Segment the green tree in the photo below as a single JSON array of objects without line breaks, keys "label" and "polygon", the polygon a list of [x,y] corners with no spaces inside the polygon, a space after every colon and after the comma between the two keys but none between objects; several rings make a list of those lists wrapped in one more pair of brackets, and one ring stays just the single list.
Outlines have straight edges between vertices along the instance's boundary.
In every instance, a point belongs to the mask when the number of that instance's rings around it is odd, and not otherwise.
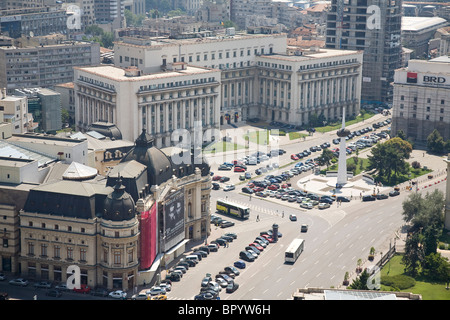
[{"label": "green tree", "polygon": [[405,274],[406,273],[414,277],[418,274],[420,265],[424,258],[424,253],[423,248],[420,243],[420,233],[413,233],[407,236],[405,243],[405,252],[402,258],[402,262],[404,265]]},{"label": "green tree", "polygon": [[439,190],[434,190],[433,192],[427,193],[424,197],[419,193],[410,194],[407,199],[403,203],[403,218],[405,222],[411,223],[411,233],[421,233],[421,245],[423,248],[425,256],[437,252],[438,240],[442,233],[444,226],[444,214],[445,198],[443,192]]},{"label": "green tree", "polygon": [[440,253],[431,253],[425,257],[422,263],[422,274],[430,280],[446,282],[448,283],[449,279],[450,271],[450,265],[447,258],[443,257]]},{"label": "green tree", "polygon": [[348,287],[349,289],[358,290],[369,290],[367,284],[370,276],[366,269],[360,275],[360,276],[353,280],[352,284]]},{"label": "green tree", "polygon": [[401,138],[403,140],[407,140],[407,138],[405,132],[402,130],[398,130],[397,133],[397,137]]},{"label": "green tree", "polygon": [[334,157],[334,155],[332,151],[327,148],[324,148],[321,155],[318,158],[318,163],[320,166],[325,165],[327,166],[327,170],[331,162],[331,161]]},{"label": "green tree", "polygon": [[437,129],[434,129],[427,138],[427,146],[429,150],[435,153],[443,153],[445,149],[445,142],[443,138]]},{"label": "green tree", "polygon": [[142,26],[142,23],[145,18],[145,15],[137,15],[131,12],[130,10],[126,9],[125,8],[124,15],[126,20],[127,26],[132,27],[137,27]]},{"label": "green tree", "polygon": [[386,179],[387,181],[391,181],[391,177],[398,176],[398,174],[404,174],[408,172],[409,168],[409,163],[405,160],[409,158],[412,151],[412,147],[410,143],[400,138],[396,137],[387,141],[387,142],[378,144],[371,149],[372,154],[368,156],[369,163],[368,168],[370,170],[375,170],[381,180]]}]

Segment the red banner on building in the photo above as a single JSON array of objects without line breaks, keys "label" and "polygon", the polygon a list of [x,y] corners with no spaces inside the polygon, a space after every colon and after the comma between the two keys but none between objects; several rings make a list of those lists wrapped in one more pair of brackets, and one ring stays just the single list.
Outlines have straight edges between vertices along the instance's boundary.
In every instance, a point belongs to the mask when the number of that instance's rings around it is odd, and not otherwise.
[{"label": "red banner on building", "polygon": [[149,269],[156,257],[157,225],[157,212],[156,208],[157,206],[156,201],[152,206],[149,211],[146,211],[141,214],[140,229],[140,249],[141,253],[140,262],[140,269],[142,270]]}]

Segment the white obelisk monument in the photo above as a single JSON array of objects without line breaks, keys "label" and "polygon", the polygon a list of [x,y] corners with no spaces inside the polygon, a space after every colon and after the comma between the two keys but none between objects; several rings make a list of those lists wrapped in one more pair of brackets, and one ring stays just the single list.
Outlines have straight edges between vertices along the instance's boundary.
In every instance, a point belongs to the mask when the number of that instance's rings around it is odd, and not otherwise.
[{"label": "white obelisk monument", "polygon": [[343,107],[342,122],[342,127],[337,133],[338,137],[340,137],[339,153],[338,164],[338,171],[336,185],[337,188],[343,187],[347,182],[347,176],[346,153],[346,138],[350,133],[350,131],[345,129],[345,107]]}]

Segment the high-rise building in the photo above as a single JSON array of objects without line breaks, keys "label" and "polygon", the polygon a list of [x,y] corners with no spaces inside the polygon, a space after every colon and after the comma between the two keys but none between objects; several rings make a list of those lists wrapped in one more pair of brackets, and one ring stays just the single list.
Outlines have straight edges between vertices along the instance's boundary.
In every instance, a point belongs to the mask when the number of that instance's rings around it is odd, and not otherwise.
[{"label": "high-rise building", "polygon": [[446,142],[450,137],[450,90],[447,84],[450,80],[450,59],[446,56],[442,56],[428,61],[422,60],[410,60],[407,67],[396,70],[395,74],[394,89],[394,98],[393,103],[391,132],[396,135],[399,130],[402,130],[408,138],[420,143],[426,143],[428,135],[434,130],[437,129]]},{"label": "high-rise building", "polygon": [[6,88],[8,94],[12,94],[15,89],[40,87],[45,88],[50,88],[55,85],[73,81],[73,66],[88,66],[100,64],[100,48],[98,43],[78,42],[63,42],[59,43],[46,45],[33,44],[21,46],[9,46],[0,48],[0,88]]},{"label": "high-rise building", "polygon": [[401,66],[402,57],[401,42],[401,30],[402,0],[383,1],[379,0],[332,0],[330,10],[327,17],[326,47],[347,50],[363,50],[364,54],[362,71],[363,75],[361,98],[364,103],[391,103],[393,94],[392,85],[395,70]]}]

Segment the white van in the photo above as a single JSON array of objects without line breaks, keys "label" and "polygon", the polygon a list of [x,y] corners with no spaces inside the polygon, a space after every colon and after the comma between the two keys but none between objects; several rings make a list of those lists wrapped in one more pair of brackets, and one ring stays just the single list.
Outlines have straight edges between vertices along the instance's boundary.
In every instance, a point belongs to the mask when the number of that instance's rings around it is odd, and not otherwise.
[{"label": "white van", "polygon": [[184,259],[188,260],[193,261],[197,264],[199,263],[199,260],[197,255],[189,255]]}]

